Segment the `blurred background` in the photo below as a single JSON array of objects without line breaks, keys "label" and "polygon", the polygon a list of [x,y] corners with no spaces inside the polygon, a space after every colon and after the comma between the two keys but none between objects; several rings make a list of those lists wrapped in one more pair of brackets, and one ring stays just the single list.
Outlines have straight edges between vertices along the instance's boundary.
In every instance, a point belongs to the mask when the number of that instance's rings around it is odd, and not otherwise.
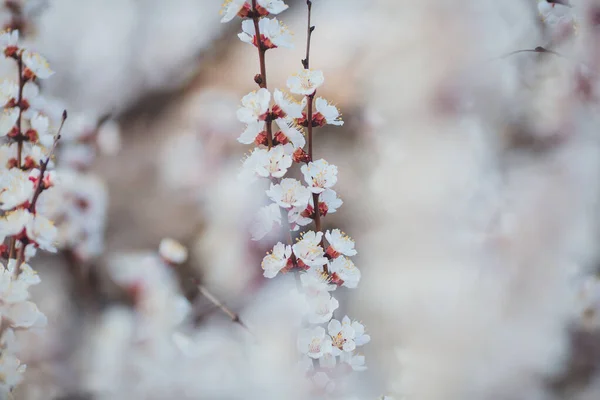
[{"label": "blurred background", "polygon": [[[311,67],[323,70],[326,80],[320,94],[342,110],[345,126],[319,129],[314,152],[339,167],[338,191],[345,206],[325,218],[324,229],[340,228],[356,239],[363,287],[341,294],[342,308],[367,325],[373,341],[365,348],[369,367],[351,386],[356,398],[373,399],[388,393],[399,399],[600,399],[600,362],[598,252],[600,157],[598,134],[598,1],[477,0],[314,0]],[[34,289],[34,298],[50,322],[43,335],[31,334],[21,352],[28,367],[25,382],[15,391],[15,399],[287,399],[312,397],[295,389],[294,374],[281,368],[296,350],[284,338],[295,322],[281,295],[295,284],[288,276],[266,281],[259,264],[276,237],[253,243],[246,230],[254,211],[265,202],[261,187],[246,188],[236,179],[243,157],[251,148],[236,141],[244,126],[234,117],[242,96],[254,89],[258,63],[256,49],[237,39],[241,20],[220,24],[220,0],[27,0],[20,27],[28,45],[46,56],[56,74],[44,83],[42,93],[70,112],[56,165],[66,167],[65,190],[81,213],[59,212],[63,251],[34,260],[43,282]],[[287,77],[301,68],[306,30],[306,1],[288,0],[289,10],[279,16],[294,33],[295,48],[267,52],[269,88],[284,88]],[[190,249],[189,261],[175,271],[162,272],[151,259],[163,237],[176,238]],[[196,290],[192,276],[241,316],[262,342],[261,346]],[[173,355],[160,344],[169,341],[184,355]],[[138,329],[154,339],[138,339]]]}]

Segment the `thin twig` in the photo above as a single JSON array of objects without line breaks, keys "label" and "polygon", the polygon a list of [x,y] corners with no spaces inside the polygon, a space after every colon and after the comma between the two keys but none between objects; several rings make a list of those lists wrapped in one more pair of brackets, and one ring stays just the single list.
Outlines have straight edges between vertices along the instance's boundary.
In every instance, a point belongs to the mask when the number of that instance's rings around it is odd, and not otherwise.
[{"label": "thin twig", "polygon": [[197,287],[200,293],[212,303],[227,315],[233,322],[238,324],[251,333],[251,332],[245,323],[241,319],[238,314],[234,312],[227,307],[202,284],[197,284]]},{"label": "thin twig", "polygon": [[306,52],[305,59],[301,61],[305,69],[309,69],[310,59],[310,49],[312,32],[314,31],[315,27],[316,26],[311,26],[311,18],[312,2],[311,0],[307,0],[308,15],[307,30],[307,35]]},{"label": "thin twig", "polygon": [[566,57],[559,53],[555,51],[547,49],[541,46],[539,46],[533,49],[526,49],[516,50],[495,58],[491,60],[503,59],[516,54],[528,52],[539,53],[546,53],[555,55],[561,57],[566,58]]},{"label": "thin twig", "polygon": [[48,165],[55,150],[58,142],[61,137],[61,132],[67,117],[67,112],[68,111],[64,110],[60,127],[56,135],[52,146],[48,154],[46,159],[40,163],[40,170],[39,181],[33,196],[29,209],[30,212],[35,212],[35,207],[38,199],[41,193],[45,189],[43,182],[44,175],[47,169]]},{"label": "thin twig", "polygon": [[[260,16],[257,10],[257,0],[252,0],[252,17],[255,29],[256,45],[258,49],[260,68],[260,77],[255,77],[255,81],[259,86],[259,87],[267,89],[267,82],[266,63],[265,56],[267,48],[264,45],[262,40],[259,26]],[[271,118],[267,118],[265,122],[267,134],[267,141],[269,150],[273,147],[272,126]]]}]

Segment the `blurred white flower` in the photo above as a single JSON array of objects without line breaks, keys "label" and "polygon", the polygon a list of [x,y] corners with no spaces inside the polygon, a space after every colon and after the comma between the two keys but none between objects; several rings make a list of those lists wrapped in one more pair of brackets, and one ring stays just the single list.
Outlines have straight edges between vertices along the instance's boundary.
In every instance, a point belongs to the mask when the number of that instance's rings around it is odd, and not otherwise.
[{"label": "blurred white flower", "polygon": [[28,171],[24,171],[19,168],[12,168],[10,169],[4,169],[0,171],[0,209],[5,210],[10,210],[32,199],[35,188],[34,182],[30,179]]},{"label": "blurred white flower", "polygon": [[112,156],[117,154],[121,147],[121,133],[119,124],[115,120],[110,120],[105,122],[98,128],[97,133],[97,138],[96,142],[101,153],[107,155]]},{"label": "blurred white flower", "polygon": [[26,231],[28,238],[36,244],[41,249],[51,252],[56,252],[55,244],[58,230],[54,225],[53,222],[44,216],[38,213],[34,217],[29,219],[26,226]]},{"label": "blurred white flower", "polygon": [[0,117],[0,136],[4,136],[10,133],[14,128],[19,116],[19,108],[15,107],[11,107],[13,108],[4,109]]},{"label": "blurred white flower", "polygon": [[174,240],[169,238],[165,238],[160,242],[159,249],[159,255],[165,260],[172,263],[176,264],[180,264],[186,261],[188,257],[188,252],[187,248],[180,243]]},{"label": "blurred white flower", "polygon": [[320,324],[325,323],[331,319],[335,310],[339,308],[339,302],[327,291],[323,291],[314,296],[306,298],[309,306],[308,322],[312,324]]},{"label": "blurred white flower", "polygon": [[46,59],[38,53],[27,50],[24,50],[22,56],[23,63],[26,67],[25,75],[30,74],[34,77],[41,79],[47,79],[55,73],[51,69]]},{"label": "blurred white flower", "polygon": [[281,225],[281,215],[279,206],[276,204],[271,204],[261,208],[255,217],[252,222],[251,229],[252,240],[256,241],[261,239],[267,235],[273,228],[275,224]]},{"label": "blurred white flower", "polygon": [[365,365],[365,356],[347,352],[342,352],[340,355],[340,362],[348,364],[354,371],[363,371],[367,369]]},{"label": "blurred white flower", "polygon": [[49,120],[46,116],[36,112],[30,120],[31,130],[26,133],[32,141],[38,140],[44,147],[49,147],[53,144],[54,140],[54,135],[49,132]]},{"label": "blurred white flower", "polygon": [[12,211],[7,213],[2,217],[0,217],[0,239],[4,240],[6,236],[10,236],[20,234],[30,222],[32,218],[32,216],[28,210],[21,208]]},{"label": "blurred white flower", "polygon": [[13,81],[5,79],[0,84],[0,102],[2,106],[6,106],[11,100],[15,101],[18,96],[19,86]]},{"label": "blurred white flower", "polygon": [[27,367],[19,362],[21,361],[14,355],[9,353],[4,350],[0,356],[0,375],[2,378],[2,383],[0,384],[6,392],[5,391],[6,396],[10,390],[15,386],[19,384],[23,379],[23,375]]},{"label": "blurred white flower", "polygon": [[325,353],[319,360],[319,365],[321,368],[328,369],[332,369],[336,366],[337,362],[337,360],[336,356],[332,353]]},{"label": "blurred white flower", "polygon": [[323,327],[319,326],[303,330],[299,333],[297,346],[299,351],[313,359],[317,359],[328,353],[332,353],[332,344],[331,339]]},{"label": "blurred white flower", "polygon": [[306,95],[312,95],[318,87],[320,87],[324,82],[324,77],[322,71],[318,70],[302,69],[301,71],[295,74],[288,78],[287,82],[287,86],[291,93]]},{"label": "blurred white flower", "polygon": [[335,389],[335,384],[324,371],[319,371],[312,377],[312,381],[315,386],[322,391],[328,393],[332,393]]},{"label": "blurred white flower", "polygon": [[6,30],[0,33],[0,48],[6,57],[10,57],[15,54],[18,49],[19,31],[15,30],[10,31]]}]

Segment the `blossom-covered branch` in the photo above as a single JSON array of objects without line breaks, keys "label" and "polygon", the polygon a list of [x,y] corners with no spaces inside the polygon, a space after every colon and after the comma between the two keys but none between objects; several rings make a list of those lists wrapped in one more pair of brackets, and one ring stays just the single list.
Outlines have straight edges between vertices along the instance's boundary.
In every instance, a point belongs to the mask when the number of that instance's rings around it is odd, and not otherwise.
[{"label": "blossom-covered branch", "polygon": [[[265,192],[271,203],[260,210],[252,225],[252,239],[261,240],[277,225],[283,225],[285,230],[297,231],[315,221],[315,231],[303,231],[295,244],[290,241],[286,244],[279,241],[261,262],[265,277],[273,278],[280,273],[297,271],[299,279],[299,290],[293,293],[305,313],[308,324],[299,334],[297,346],[301,354],[306,375],[313,383],[317,391],[330,394],[336,391],[334,380],[342,378],[348,369],[358,371],[366,369],[363,356],[357,353],[356,348],[370,341],[362,324],[346,316],[340,320],[332,318],[340,303],[330,293],[340,286],[356,288],[360,279],[360,272],[349,257],[356,255],[354,241],[338,229],[322,232],[321,218],[336,211],[342,203],[333,188],[337,181],[338,168],[323,159],[314,160],[314,129],[328,125],[343,126],[338,108],[316,95],[316,91],[325,81],[322,71],[310,69],[311,36],[314,28],[311,24],[312,2],[307,0],[308,16],[306,55],[302,62],[303,68],[286,81],[290,95],[276,88],[271,94],[267,84],[265,58],[266,51],[280,47],[291,47],[291,36],[288,29],[275,18],[267,18],[271,14],[278,14],[289,8],[282,0],[229,0],[224,5],[222,22],[231,21],[236,15],[243,18],[241,40],[258,48],[261,73],[254,78],[260,89],[243,97],[237,116],[247,126],[237,141],[257,145],[244,161],[240,178],[249,182],[262,178],[270,179],[270,188]],[[285,176],[294,163],[299,165],[305,183]],[[293,95],[302,95],[302,101],[295,100]]]}]

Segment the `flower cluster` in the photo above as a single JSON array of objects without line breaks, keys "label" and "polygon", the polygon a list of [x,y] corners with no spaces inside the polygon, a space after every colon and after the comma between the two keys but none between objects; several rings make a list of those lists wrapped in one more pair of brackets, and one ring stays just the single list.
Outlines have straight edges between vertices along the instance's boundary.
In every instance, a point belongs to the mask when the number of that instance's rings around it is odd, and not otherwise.
[{"label": "flower cluster", "polygon": [[[354,241],[338,229],[321,231],[321,218],[336,211],[343,203],[333,188],[338,180],[338,168],[323,159],[313,160],[313,130],[327,125],[342,126],[344,122],[337,107],[315,93],[325,82],[322,71],[309,69],[308,57],[303,62],[303,68],[287,80],[287,92],[277,89],[270,91],[267,84],[264,57],[265,52],[277,47],[291,47],[291,33],[276,19],[266,18],[270,14],[277,14],[288,8],[282,1],[255,0],[251,1],[226,1],[223,11],[223,23],[232,20],[236,15],[243,18],[241,40],[258,48],[261,73],[254,78],[260,88],[243,97],[236,117],[247,126],[238,139],[239,143],[256,145],[243,162],[240,179],[251,182],[263,177],[269,179],[271,186],[265,191],[270,203],[259,210],[251,226],[252,240],[262,240],[277,226],[283,226],[288,243],[278,242],[262,261],[264,276],[272,279],[280,273],[294,271],[298,273],[299,290],[293,292],[308,324],[299,334],[297,344],[307,376],[318,390],[327,393],[337,390],[333,378],[366,369],[364,357],[357,352],[357,348],[369,342],[370,338],[362,324],[346,316],[340,320],[333,318],[340,302],[331,294],[337,287],[356,288],[362,274],[350,258],[357,254]],[[300,169],[302,180],[287,177],[288,173],[296,164]],[[294,244],[291,234],[313,223],[316,229],[300,232]]]},{"label": "flower cluster", "polygon": [[51,76],[53,72],[41,55],[19,45],[19,31],[5,31],[0,34],[0,48],[6,58],[17,64],[18,80],[4,80],[0,85],[0,99],[3,109],[0,119],[0,134],[2,142],[0,146],[0,208],[2,212],[0,219],[1,255],[8,260],[5,266],[0,266],[0,306],[2,310],[2,352],[0,356],[1,373],[0,392],[7,394],[21,379],[20,375],[25,368],[16,357],[12,330],[27,329],[44,326],[47,320],[34,303],[29,301],[29,287],[41,281],[28,262],[38,249],[54,252],[57,230],[41,209],[36,206],[43,192],[53,187],[56,182],[56,173],[47,169],[51,166],[51,157],[58,137],[53,132],[50,118],[43,111],[44,100],[40,97],[37,81]]}]

